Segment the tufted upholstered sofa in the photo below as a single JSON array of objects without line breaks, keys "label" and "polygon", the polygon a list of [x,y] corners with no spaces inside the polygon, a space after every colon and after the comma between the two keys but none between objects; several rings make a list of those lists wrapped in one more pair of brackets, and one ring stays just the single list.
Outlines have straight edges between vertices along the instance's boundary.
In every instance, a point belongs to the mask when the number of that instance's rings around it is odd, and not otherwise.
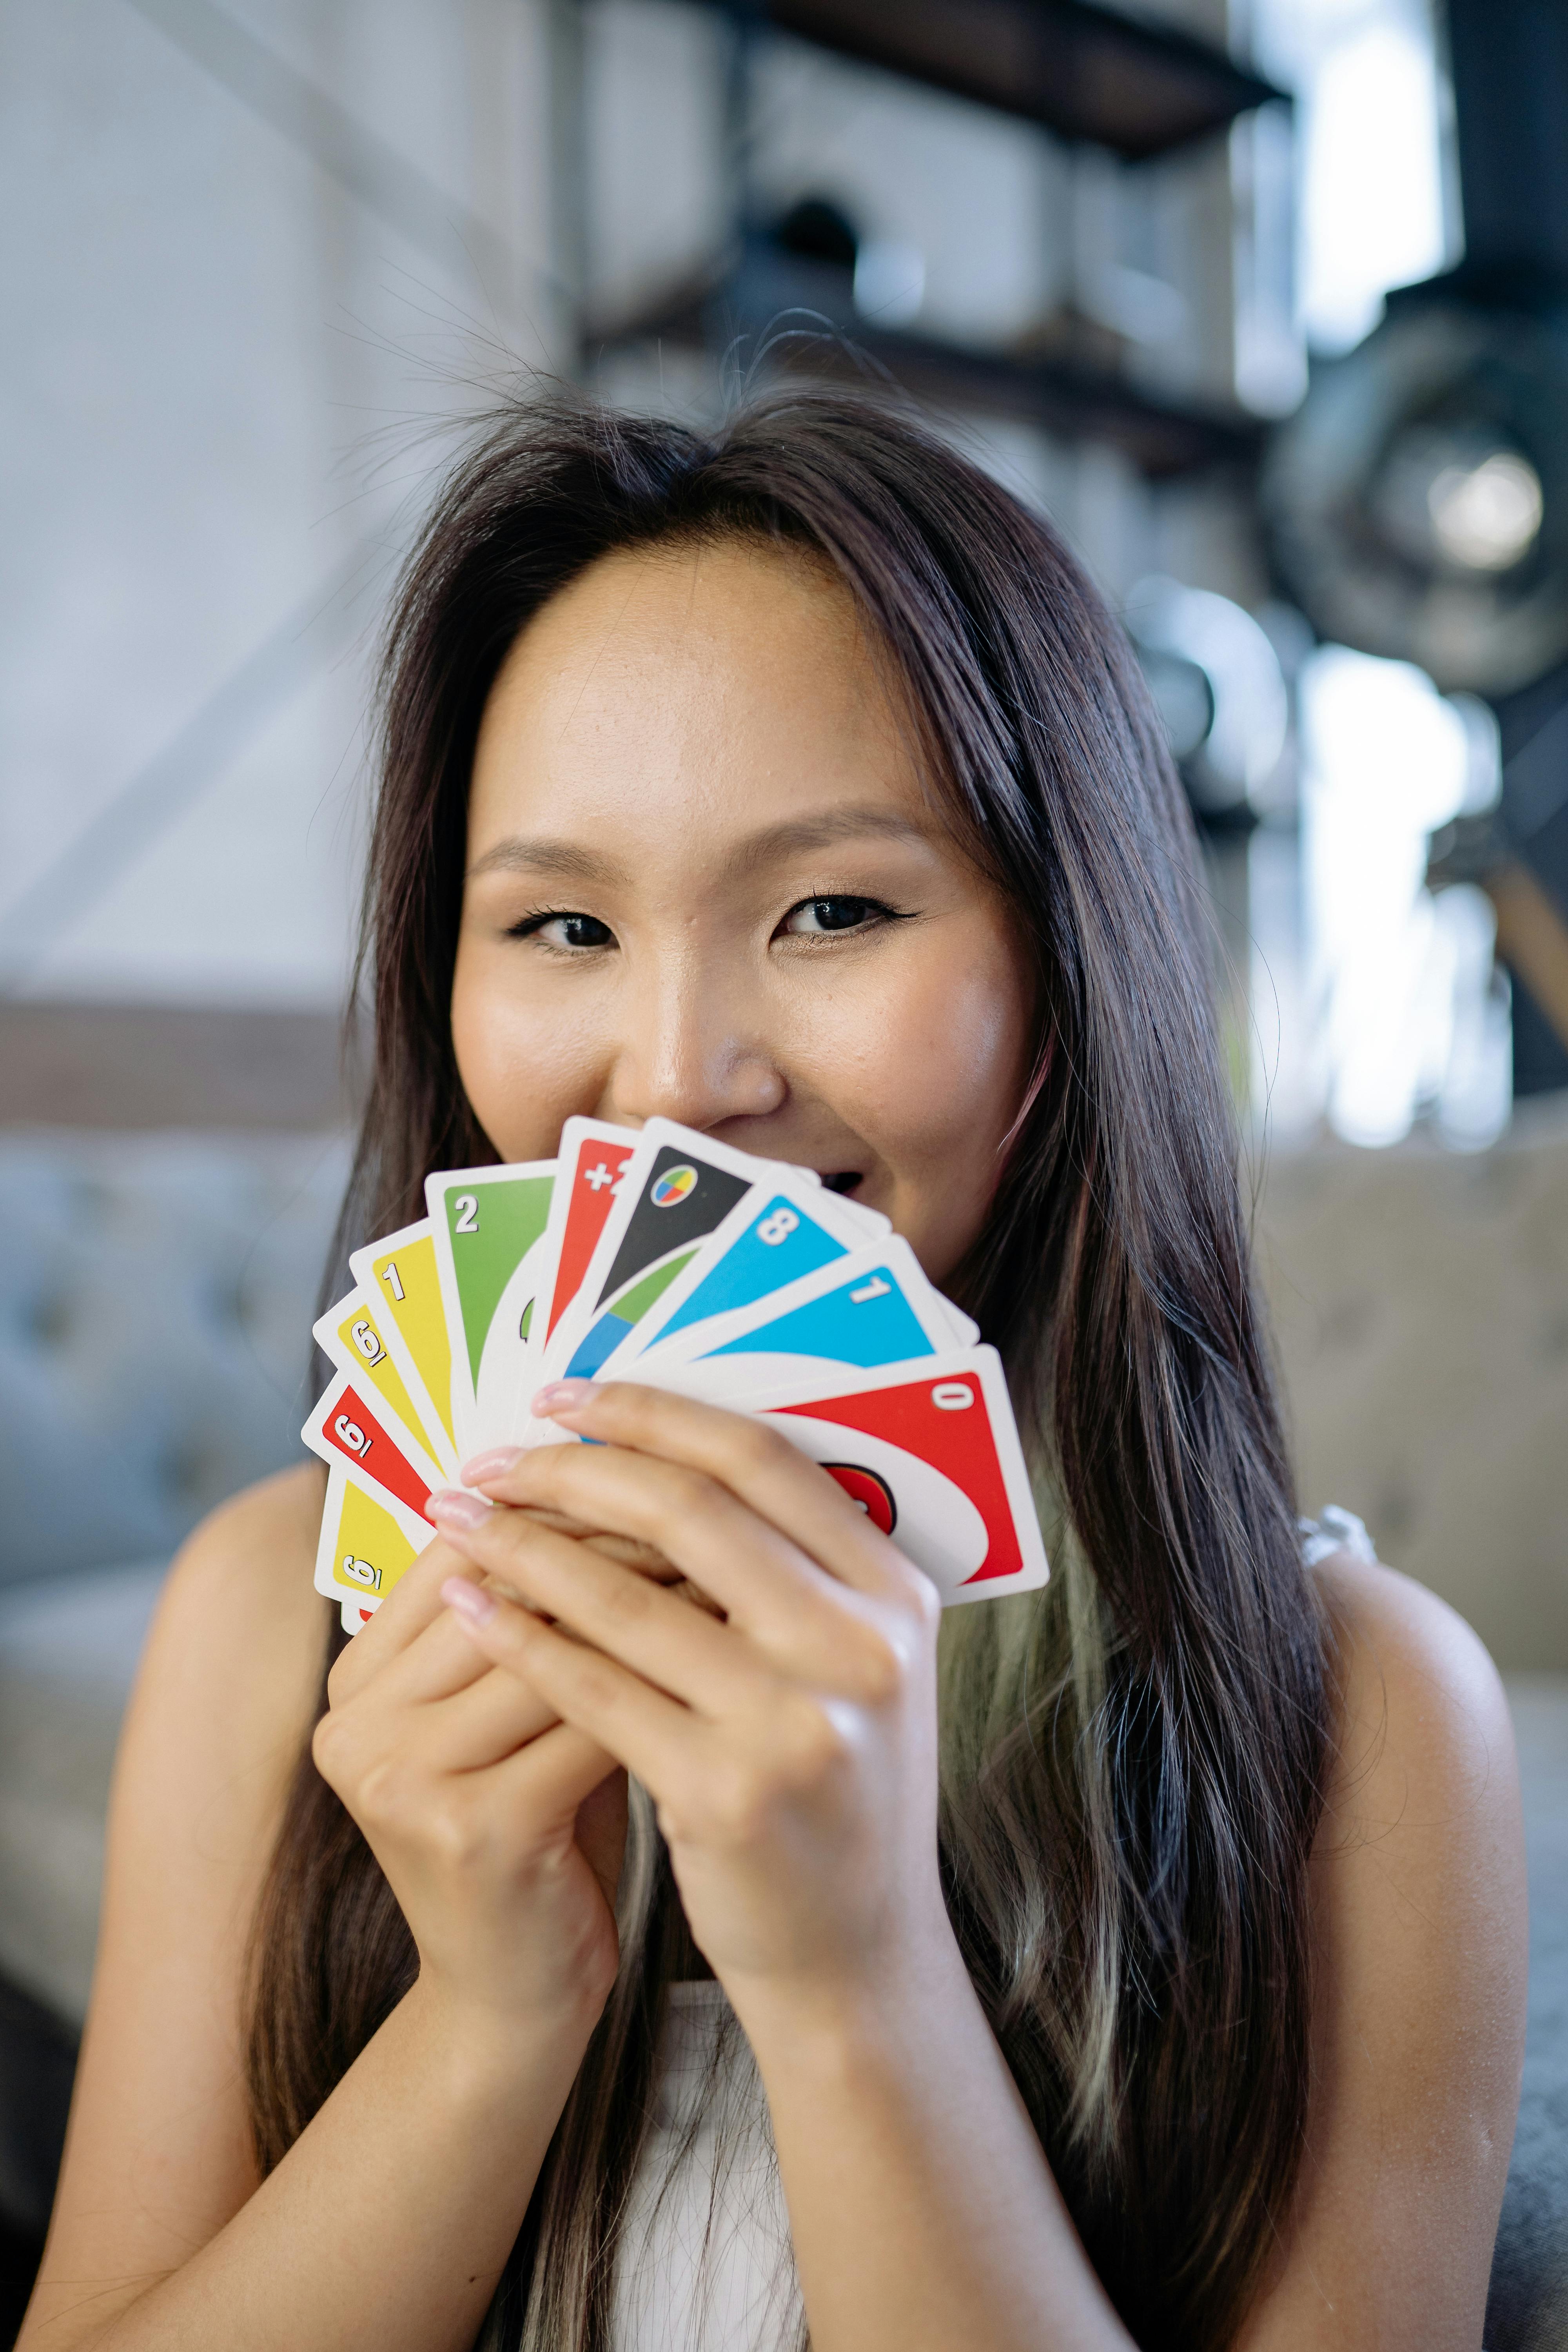
[{"label": "tufted upholstered sofa", "polygon": [[[254,1478],[302,1457],[297,1434],[307,1400],[309,1323],[346,1162],[341,1146],[319,1138],[274,1142],[184,1136],[97,1137],[79,1133],[0,1135],[0,2223],[35,2234],[46,2220],[91,1969],[107,1786],[121,1713],[167,1559],[204,1510]],[[1510,1689],[1524,1769],[1532,1893],[1531,2006],[1524,2102],[1494,2273],[1487,2340],[1491,2352],[1568,2352],[1568,1682],[1543,1675],[1518,1678]]]},{"label": "tufted upholstered sofa", "polygon": [[212,1506],[253,1480],[302,1457],[298,1433],[308,1399],[309,1328],[347,1162],[334,1139],[11,1132],[0,1139],[0,2219],[35,2231],[47,2216],[79,2024],[86,2010],[96,1927],[104,1801],[121,1714],[165,1566],[184,1535]]}]

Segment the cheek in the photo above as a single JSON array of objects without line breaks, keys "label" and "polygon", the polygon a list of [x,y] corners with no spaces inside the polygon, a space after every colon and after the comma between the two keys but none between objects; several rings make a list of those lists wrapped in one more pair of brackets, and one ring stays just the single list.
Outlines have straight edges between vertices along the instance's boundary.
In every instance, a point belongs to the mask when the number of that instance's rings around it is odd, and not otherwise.
[{"label": "cheek", "polygon": [[596,1109],[601,1081],[595,1024],[580,1010],[565,1020],[518,990],[512,961],[465,941],[459,945],[451,999],[452,1038],[458,1073],[473,1112],[503,1161],[550,1158],[557,1150],[561,1127],[571,1115]]},{"label": "cheek", "polygon": [[820,1024],[822,1089],[878,1153],[892,1182],[892,1196],[879,1202],[912,1244],[933,1279],[951,1268],[976,1237],[1001,1172],[999,1148],[1015,1120],[1035,1050],[1033,993],[1008,941],[984,937],[937,954],[911,955],[886,985],[856,1005],[846,992],[836,1020]]},{"label": "cheek", "polygon": [[902,1163],[912,1171],[931,1161],[989,1160],[1014,1118],[1031,1039],[1027,1003],[1009,965],[994,955],[981,951],[916,975],[889,1010],[889,1032],[897,1047],[886,1063],[876,1099],[891,1145],[897,1138]]}]

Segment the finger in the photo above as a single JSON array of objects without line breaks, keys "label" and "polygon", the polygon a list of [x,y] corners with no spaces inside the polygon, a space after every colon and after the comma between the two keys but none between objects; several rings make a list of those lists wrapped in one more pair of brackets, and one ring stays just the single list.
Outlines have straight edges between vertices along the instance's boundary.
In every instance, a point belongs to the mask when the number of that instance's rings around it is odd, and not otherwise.
[{"label": "finger", "polygon": [[[720,1734],[679,1701],[656,1689],[616,1661],[574,1640],[518,1607],[486,1594],[490,1608],[486,1617],[463,1620],[469,1640],[495,1664],[521,1676],[553,1704],[563,1721],[627,1768],[660,1801],[690,1773],[710,1769]],[[558,1735],[547,1733],[517,1760],[518,1767]]]},{"label": "finger", "polygon": [[[443,1704],[478,1681],[471,1647],[455,1637],[450,1610],[441,1603],[439,1588],[437,1594],[437,1612],[408,1643],[394,1651],[350,1691],[340,1691],[329,1681],[329,1695],[334,1706],[374,1689],[377,1701],[395,1706],[417,1706]],[[482,1580],[482,1574],[453,1546],[444,1539],[440,1549],[447,1566],[447,1582],[454,1574]]]},{"label": "finger", "polygon": [[583,1728],[560,1721],[521,1751],[492,1768],[495,1796],[505,1808],[522,1814],[531,1832],[542,1821],[560,1823],[574,1818],[578,1811],[619,1767],[619,1759]]},{"label": "finger", "polygon": [[421,1750],[433,1769],[442,1772],[461,1773],[484,1769],[533,1741],[561,1720],[555,1708],[523,1675],[495,1668],[469,1642],[467,1645],[479,1659],[481,1673],[464,1688],[427,1709],[420,1727]]},{"label": "finger", "polygon": [[[454,1525],[452,1540],[489,1574],[492,1591],[503,1586],[521,1591],[523,1600],[658,1685],[716,1719],[757,1706],[771,1691],[774,1678],[763,1666],[758,1648],[734,1627],[716,1621],[659,1586],[594,1551],[540,1525],[532,1516],[503,1507],[475,1509],[473,1497],[435,1498],[437,1511],[470,1515],[469,1526]],[[481,1622],[487,1595],[455,1577],[443,1588],[444,1595]]]},{"label": "finger", "polygon": [[[827,1572],[772,1521],[756,1514],[725,1485],[689,1467],[609,1444],[541,1448],[526,1454],[496,1486],[500,1490],[546,1495],[561,1508],[632,1528],[672,1558],[784,1671],[814,1678],[835,1674],[837,1662],[848,1665],[862,1636],[855,1622],[878,1608],[881,1595],[865,1593]],[[819,1470],[802,1457],[802,1465],[858,1523],[863,1516]],[[764,1430],[763,1443],[784,1444]]]},{"label": "finger", "polygon": [[[776,1666],[788,1673],[819,1677],[857,1637],[847,1621],[862,1603],[849,1589],[833,1580],[773,1526],[752,1514],[725,1486],[688,1469],[615,1447],[566,1445],[531,1452],[507,1477],[508,1486],[542,1488],[573,1515],[630,1528],[672,1559]],[[471,1546],[462,1523],[466,1517],[479,1530],[492,1518],[519,1519],[511,1510],[489,1511],[474,1496],[447,1495],[437,1503],[450,1538],[475,1559],[492,1556]]]},{"label": "finger", "polygon": [[[533,1407],[563,1427],[610,1445],[656,1456],[720,1483],[755,1514],[777,1528],[834,1579],[871,1593],[903,1590],[910,1566],[828,1474],[758,1416],[727,1411],[656,1388],[624,1382],[569,1381],[542,1391]],[[584,1449],[542,1448],[525,1454],[523,1465],[576,1459]]]},{"label": "finger", "polygon": [[[680,1572],[659,1550],[637,1539],[597,1528],[547,1507],[532,1507],[528,1513],[542,1525],[583,1542],[624,1565],[663,1583],[678,1581]],[[465,1465],[463,1475],[466,1485],[477,1483],[467,1476],[468,1465]]]},{"label": "finger", "polygon": [[454,1572],[463,1572],[463,1560],[433,1528],[431,1539],[335,1663],[329,1685],[334,1704],[341,1704],[416,1642],[427,1628],[439,1622],[447,1612],[439,1596],[441,1584]]}]

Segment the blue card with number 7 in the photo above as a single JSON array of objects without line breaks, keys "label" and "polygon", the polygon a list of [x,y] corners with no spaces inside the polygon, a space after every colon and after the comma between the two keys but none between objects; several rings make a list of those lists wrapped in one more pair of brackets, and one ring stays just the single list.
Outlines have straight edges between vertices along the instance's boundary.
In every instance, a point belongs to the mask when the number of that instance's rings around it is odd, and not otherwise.
[{"label": "blue card with number 7", "polygon": [[972,1341],[974,1328],[932,1289],[906,1242],[890,1235],[881,1242],[855,1250],[748,1307],[707,1320],[640,1357],[631,1377],[728,1404],[831,1368],[869,1369],[926,1357]]}]

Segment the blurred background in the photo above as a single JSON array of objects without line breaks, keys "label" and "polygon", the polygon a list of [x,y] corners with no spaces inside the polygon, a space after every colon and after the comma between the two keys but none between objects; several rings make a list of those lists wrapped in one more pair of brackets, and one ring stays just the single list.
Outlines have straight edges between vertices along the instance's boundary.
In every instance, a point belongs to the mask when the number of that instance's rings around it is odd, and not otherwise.
[{"label": "blurred background", "polygon": [[1491,2350],[1568,2343],[1568,16],[1556,0],[1173,0],[1129,10],[1061,0],[10,0],[0,15],[5,529],[0,588],[0,2229],[14,2304],[42,2229],[90,1966],[108,1760],[142,1627],[174,1545],[212,1502],[299,1453],[308,1328],[355,1090],[339,1047],[368,795],[363,715],[386,586],[460,420],[528,370],[577,380],[615,402],[702,419],[747,384],[795,374],[894,385],[1062,529],[1130,629],[1180,760],[1212,878],[1216,976],[1306,1509],[1336,1503],[1474,1623],[1508,1675],[1526,1769],[1535,1912],[1527,2094],[1488,2323]]}]

